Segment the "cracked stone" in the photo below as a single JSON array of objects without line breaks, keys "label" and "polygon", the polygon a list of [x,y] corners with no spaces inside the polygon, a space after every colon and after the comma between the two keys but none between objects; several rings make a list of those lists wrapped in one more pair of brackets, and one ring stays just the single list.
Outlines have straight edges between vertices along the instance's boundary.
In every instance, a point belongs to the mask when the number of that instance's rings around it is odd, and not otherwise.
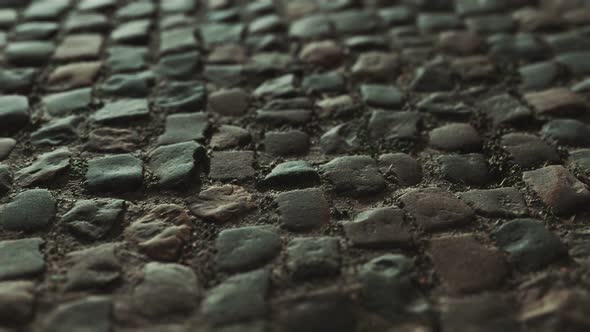
[{"label": "cracked stone", "polygon": [[104,237],[114,226],[122,221],[125,211],[125,202],[122,200],[81,200],[76,202],[72,209],[63,215],[61,219],[74,234],[81,237],[96,240]]},{"label": "cracked stone", "polygon": [[205,220],[210,220],[216,222],[224,222],[241,215],[254,208],[255,206],[252,195],[243,188],[235,185],[223,185],[221,186],[214,186],[200,192],[196,197],[189,199],[189,209],[198,217]]},{"label": "cracked stone", "polygon": [[191,226],[194,222],[194,218],[189,215],[188,210],[178,205],[168,204],[163,204],[155,207],[147,214],[132,223],[125,231],[126,236],[136,243],[142,252],[146,254],[151,258],[156,260],[173,262],[177,260],[181,253],[184,246],[190,239],[192,230]]},{"label": "cracked stone", "polygon": [[23,186],[29,186],[43,184],[50,182],[59,175],[65,172],[69,167],[72,154],[67,148],[61,148],[50,152],[39,155],[36,159],[30,166],[23,168],[16,173],[16,180]]}]

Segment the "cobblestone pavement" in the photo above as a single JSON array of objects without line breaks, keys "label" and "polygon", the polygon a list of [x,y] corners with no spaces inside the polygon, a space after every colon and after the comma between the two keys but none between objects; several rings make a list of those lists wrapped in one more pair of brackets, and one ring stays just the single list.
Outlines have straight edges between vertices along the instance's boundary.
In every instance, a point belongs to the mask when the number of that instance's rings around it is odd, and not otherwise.
[{"label": "cobblestone pavement", "polygon": [[253,0],[151,0],[0,0],[0,326],[0,331],[96,332],[109,331],[371,332],[590,331],[590,123],[590,0]]}]

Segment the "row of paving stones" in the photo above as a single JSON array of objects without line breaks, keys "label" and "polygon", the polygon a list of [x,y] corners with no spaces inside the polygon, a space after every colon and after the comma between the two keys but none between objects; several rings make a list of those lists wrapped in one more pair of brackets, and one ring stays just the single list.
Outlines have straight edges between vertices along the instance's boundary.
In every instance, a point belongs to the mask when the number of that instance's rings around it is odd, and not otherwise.
[{"label": "row of paving stones", "polygon": [[[358,325],[365,330],[386,330],[391,323],[417,330],[510,330],[562,315],[568,324],[589,307],[586,290],[552,291],[523,300],[497,294],[460,298],[455,296],[509,287],[565,257],[584,259],[587,245],[582,231],[572,244],[553,224],[540,221],[542,206],[565,218],[584,208],[590,197],[579,170],[587,169],[587,139],[585,81],[578,81],[586,72],[587,9],[572,8],[554,16],[556,1],[542,1],[540,9],[516,7],[535,4],[529,1],[402,1],[313,1],[240,3],[226,0],[209,1],[207,5],[181,0],[122,4],[113,0],[42,0],[17,13],[11,9],[0,12],[0,25],[5,32],[4,60],[12,67],[0,73],[0,90],[17,96],[0,97],[0,130],[19,137],[0,139],[0,190],[15,192],[4,197],[0,221],[4,229],[25,233],[3,241],[0,295],[0,320],[9,325],[32,325],[46,331],[92,330],[107,331],[118,325],[138,325],[140,330],[185,331],[181,321],[201,330],[205,321],[220,331],[265,331],[270,313],[284,331],[354,331]],[[152,184],[169,190],[193,185],[199,173],[206,173],[204,188],[178,205],[138,202],[147,208],[142,216],[134,216],[126,199],[80,199],[79,191],[54,190],[56,179],[83,164],[79,186],[94,195],[120,193]],[[451,91],[479,79],[493,79],[499,74],[495,61],[520,61],[521,88],[541,91],[480,97],[468,106],[456,102],[472,96]],[[449,190],[432,186],[429,166],[420,154],[389,153],[389,147],[369,147],[376,141],[416,140],[417,151],[427,146],[446,153],[436,158],[436,173],[461,187]],[[489,164],[499,151],[489,151],[490,134],[509,126],[518,130],[494,138],[517,165],[514,186],[495,179]],[[46,304],[48,291],[37,292],[33,277],[46,280],[63,263],[65,277],[58,284],[65,292],[100,293],[104,295]],[[396,192],[394,201],[374,207],[363,204],[348,218],[341,216],[328,197],[332,192],[353,206],[386,191],[389,180],[406,189]],[[330,283],[341,278],[352,280],[342,288],[285,292],[285,281]],[[484,127],[447,120],[424,126],[429,116],[473,116],[483,113],[489,120]],[[55,259],[55,244],[65,235],[53,233],[55,223],[81,242]],[[278,225],[233,225],[251,211],[257,217],[273,214]],[[204,275],[202,264],[186,264],[186,254],[205,255],[215,273]],[[256,165],[263,157],[261,143],[272,158],[297,156],[297,160],[271,162],[268,169]],[[558,165],[564,158],[552,142],[571,147],[569,158],[578,168],[568,169]],[[204,248],[195,249],[207,220],[216,225]],[[362,154],[313,161],[318,146],[322,154]],[[269,190],[273,208],[267,208],[256,192]],[[388,324],[372,316],[367,320],[358,319],[363,310],[382,315]],[[359,117],[361,107],[372,108],[364,123],[348,119]],[[94,155],[79,157],[79,137]],[[571,78],[570,89],[552,88],[557,82]],[[161,323],[170,318],[170,325],[150,327],[140,319]],[[34,158],[22,158],[30,138]],[[423,64],[432,53],[450,56]],[[419,262],[425,257],[434,268],[426,272]],[[154,134],[141,128],[154,125],[165,131]],[[207,152],[205,147],[240,151]],[[443,231],[465,231],[461,234],[429,234]],[[66,209],[61,197],[76,203]],[[528,131],[526,123],[543,122]],[[421,112],[406,111],[414,103]],[[46,153],[45,144],[59,147]],[[245,180],[258,177],[255,187]],[[52,188],[20,190],[41,185]],[[107,241],[96,247],[88,241]],[[75,14],[62,21],[67,10]],[[508,219],[494,224],[487,220]]]}]

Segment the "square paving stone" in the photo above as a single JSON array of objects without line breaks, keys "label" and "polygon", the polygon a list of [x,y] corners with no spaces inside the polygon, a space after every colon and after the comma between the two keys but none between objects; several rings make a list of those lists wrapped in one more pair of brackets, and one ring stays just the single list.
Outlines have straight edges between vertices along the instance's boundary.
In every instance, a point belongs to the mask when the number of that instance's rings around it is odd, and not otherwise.
[{"label": "square paving stone", "polygon": [[515,219],[498,227],[493,231],[492,236],[497,246],[510,254],[510,262],[516,266],[519,270],[526,271],[533,271],[542,268],[566,253],[566,249],[558,236],[546,229],[542,222],[532,219]]},{"label": "square paving stone", "polygon": [[380,174],[375,160],[368,156],[347,156],[336,158],[320,167],[320,169],[329,182],[333,185],[336,192],[343,195],[356,197],[376,194],[382,192],[386,187],[386,183],[384,177]]},{"label": "square paving stone", "polygon": [[0,280],[28,278],[35,277],[43,272],[45,265],[43,255],[40,251],[40,247],[45,242],[40,238],[24,238],[26,239],[0,241]]},{"label": "square paving stone", "polygon": [[511,187],[505,187],[507,188],[485,189],[479,190],[477,189],[464,192],[457,194],[460,198],[468,203],[476,212],[489,217],[502,217],[507,218],[527,216],[528,212],[527,206],[524,197],[517,188]]},{"label": "square paving stone", "polygon": [[215,247],[217,251],[216,258],[217,265],[220,270],[227,271],[241,271],[248,270],[259,267],[273,258],[281,251],[281,240],[279,235],[273,227],[269,226],[247,226],[245,227],[227,229],[220,232],[215,242]]},{"label": "square paving stone", "polygon": [[553,209],[554,212],[560,214],[570,214],[581,208],[586,206],[590,201],[590,192],[585,185],[566,169],[560,165],[553,165],[544,167],[536,170],[528,171],[523,173],[523,179],[540,197],[545,204]]},{"label": "square paving stone", "polygon": [[332,237],[311,237],[301,238],[293,238],[289,243],[286,251],[287,255],[286,265],[295,279],[300,280],[333,275],[339,273],[340,265],[340,251],[338,238]]},{"label": "square paving stone", "polygon": [[314,188],[295,190],[278,194],[274,200],[278,206],[279,220],[282,226],[287,229],[295,231],[315,228],[328,223],[330,219],[330,207],[321,189]]},{"label": "square paving stone", "polygon": [[129,154],[121,154],[96,158],[88,161],[88,169],[86,173],[86,177],[85,184],[90,191],[97,192],[103,191],[116,192],[130,192],[135,190],[141,186],[143,182],[143,164],[141,160]]},{"label": "square paving stone", "polygon": [[270,273],[266,270],[257,270],[255,271],[238,274],[230,277],[208,291],[202,304],[201,310],[210,323],[217,326],[231,323],[249,321],[256,319],[265,317],[268,311],[267,295],[270,285]]},{"label": "square paving stone", "polygon": [[254,161],[254,152],[250,151],[220,151],[218,152],[213,152],[211,156],[211,169],[209,175],[209,177],[215,180],[220,180],[224,181],[236,179],[240,180],[253,177],[257,173],[253,167]]},{"label": "square paving stone", "polygon": [[588,109],[588,105],[585,99],[579,95],[564,88],[554,88],[545,91],[528,93],[524,97],[526,101],[530,104],[537,113],[541,115],[556,116],[568,115],[584,113]]},{"label": "square paving stone", "polygon": [[309,137],[307,133],[297,130],[283,132],[273,131],[265,133],[264,140],[265,151],[271,154],[281,156],[285,156],[303,154],[307,152],[309,148]]},{"label": "square paving stone", "polygon": [[98,57],[103,43],[103,36],[99,34],[79,34],[75,35],[70,35],[66,36],[56,50],[53,56],[54,60],[61,60],[66,61],[70,60],[91,59]]},{"label": "square paving stone", "polygon": [[49,94],[43,97],[42,101],[45,111],[51,116],[65,116],[71,113],[88,109],[92,100],[92,88],[84,88],[60,93]]},{"label": "square paving stone", "polygon": [[10,95],[0,96],[0,130],[6,132],[22,129],[24,127],[28,124],[30,119],[28,99],[24,96]]},{"label": "square paving stone", "polygon": [[37,66],[42,65],[48,61],[53,53],[55,47],[52,42],[38,41],[24,41],[20,42],[12,42],[5,48],[4,53],[5,59],[10,63],[20,66]]},{"label": "square paving stone", "polygon": [[171,144],[194,140],[197,141],[201,141],[205,139],[205,133],[209,125],[208,125],[207,113],[184,113],[180,114],[177,114],[166,116],[165,133],[158,137],[158,144],[161,145]]},{"label": "square paving stone", "polygon": [[82,87],[90,86],[94,83],[102,64],[99,60],[95,62],[84,62],[72,63],[60,66],[56,68],[49,74],[47,82],[46,90],[53,91],[69,90]]},{"label": "square paving stone", "polygon": [[157,185],[164,188],[184,188],[190,186],[193,181],[192,177],[206,170],[208,161],[204,147],[194,142],[182,142],[168,145],[157,148],[149,153],[149,167],[153,172],[157,179]]},{"label": "square paving stone", "polygon": [[361,86],[361,96],[364,103],[370,106],[388,108],[398,108],[402,106],[405,98],[404,94],[397,88],[392,86],[381,85],[371,84],[366,84]]},{"label": "square paving stone", "polygon": [[127,123],[132,120],[140,119],[148,116],[150,112],[147,100],[143,99],[126,99],[109,103],[92,115],[93,120],[98,123],[121,122]]},{"label": "square paving stone", "polygon": [[0,216],[0,226],[6,230],[13,231],[36,231],[41,230],[48,226],[55,216],[56,210],[56,201],[50,191],[43,189],[32,189],[20,193],[15,196],[11,202],[3,206]]},{"label": "square paving stone", "polygon": [[502,253],[495,248],[488,248],[479,243],[472,235],[463,235],[438,238],[432,240],[430,247],[430,254],[434,264],[434,268],[441,278],[444,286],[450,291],[454,293],[471,293],[486,289],[497,287],[509,273],[508,265]]},{"label": "square paving stone", "polygon": [[467,204],[457,198],[452,194],[442,189],[434,188],[416,189],[411,191],[401,196],[400,200],[403,204],[404,210],[413,217],[416,223],[427,232],[456,228],[471,223],[475,218],[475,213]]},{"label": "square paving stone", "polygon": [[523,168],[529,168],[542,165],[546,163],[556,163],[561,161],[556,149],[538,137],[533,135],[522,133],[511,133],[502,136],[501,141],[502,148],[508,152],[516,164]]},{"label": "square paving stone", "polygon": [[374,208],[361,212],[352,220],[342,222],[345,234],[348,239],[354,246],[374,248],[385,248],[408,247],[413,246],[413,237],[410,224],[405,219],[404,211],[395,207],[382,207],[380,208]]}]

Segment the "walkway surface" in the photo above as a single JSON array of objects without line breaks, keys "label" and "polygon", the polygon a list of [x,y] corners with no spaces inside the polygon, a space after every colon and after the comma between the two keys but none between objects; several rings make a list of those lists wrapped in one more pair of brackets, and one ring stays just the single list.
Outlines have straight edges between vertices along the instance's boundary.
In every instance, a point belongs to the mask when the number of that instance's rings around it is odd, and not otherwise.
[{"label": "walkway surface", "polygon": [[0,331],[71,332],[145,331],[150,332],[465,332],[590,331],[590,0],[208,0],[117,1],[113,0],[0,0],[0,327]]}]

